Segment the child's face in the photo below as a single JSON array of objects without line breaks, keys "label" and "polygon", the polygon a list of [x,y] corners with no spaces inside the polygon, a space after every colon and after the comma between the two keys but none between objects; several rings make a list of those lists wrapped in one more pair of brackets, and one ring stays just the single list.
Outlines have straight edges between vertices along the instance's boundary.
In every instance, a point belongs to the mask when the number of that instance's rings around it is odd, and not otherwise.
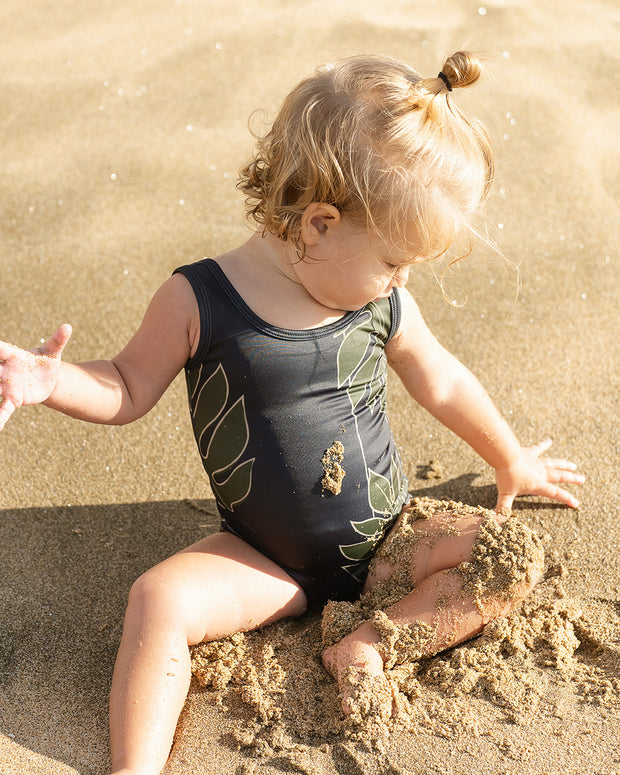
[{"label": "child's face", "polygon": [[350,311],[359,309],[372,300],[389,297],[394,287],[403,287],[408,279],[410,267],[417,257],[392,247],[378,235],[341,218],[334,224],[327,221],[315,244],[308,246],[306,258],[294,266],[297,277],[310,295],[326,307],[337,310]]}]

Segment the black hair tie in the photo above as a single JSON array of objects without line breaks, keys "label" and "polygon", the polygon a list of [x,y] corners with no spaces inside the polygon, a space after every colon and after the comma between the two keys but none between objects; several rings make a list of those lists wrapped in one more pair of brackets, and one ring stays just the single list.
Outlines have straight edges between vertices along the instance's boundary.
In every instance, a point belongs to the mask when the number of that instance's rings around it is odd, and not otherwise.
[{"label": "black hair tie", "polygon": [[452,92],[453,90],[452,84],[451,84],[449,79],[443,71],[438,72],[438,77],[443,81],[449,92]]}]

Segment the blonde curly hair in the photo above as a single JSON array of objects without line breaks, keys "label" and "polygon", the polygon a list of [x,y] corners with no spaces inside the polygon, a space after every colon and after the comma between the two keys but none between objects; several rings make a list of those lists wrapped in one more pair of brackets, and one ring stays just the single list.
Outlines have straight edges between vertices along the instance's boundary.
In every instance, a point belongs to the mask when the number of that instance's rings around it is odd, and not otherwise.
[{"label": "blonde curly hair", "polygon": [[300,217],[311,202],[323,202],[334,206],[351,222],[381,235],[386,241],[407,253],[413,248],[406,239],[413,222],[417,233],[414,258],[431,258],[444,254],[458,233],[470,227],[487,196],[493,177],[493,162],[488,135],[482,123],[453,105],[451,90],[475,84],[482,72],[481,60],[469,52],[458,51],[446,60],[438,76],[425,79],[403,62],[381,55],[357,55],[324,66],[298,84],[287,96],[268,134],[258,138],[254,157],[241,171],[238,186],[246,195],[246,215],[281,240],[293,242],[301,259],[306,254],[300,235]]}]

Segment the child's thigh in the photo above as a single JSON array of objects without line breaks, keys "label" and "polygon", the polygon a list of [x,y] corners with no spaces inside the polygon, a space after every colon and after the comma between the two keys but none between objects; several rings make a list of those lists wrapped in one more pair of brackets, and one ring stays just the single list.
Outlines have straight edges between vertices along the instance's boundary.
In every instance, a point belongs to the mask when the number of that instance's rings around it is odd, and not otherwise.
[{"label": "child's thigh", "polygon": [[221,532],[207,537],[163,561],[145,573],[136,583],[132,592],[157,614],[175,621],[176,626],[185,628],[189,644],[227,636],[236,632],[250,630],[284,617],[302,613],[307,606],[305,594],[296,582],[276,564],[239,538],[227,532]]},{"label": "child's thigh", "polygon": [[[484,515],[459,515],[452,512],[442,512],[433,515],[427,519],[419,519],[413,522],[407,532],[400,534],[398,521],[386,540],[392,541],[392,548],[389,552],[389,557],[385,557],[380,548],[373,562],[372,571],[369,575],[365,589],[369,589],[379,581],[389,578],[397,571],[402,570],[403,562],[409,565],[411,582],[415,586],[435,572],[456,567],[461,563],[470,559],[473,547],[484,519]],[[503,522],[505,518],[497,515],[498,522]]]}]

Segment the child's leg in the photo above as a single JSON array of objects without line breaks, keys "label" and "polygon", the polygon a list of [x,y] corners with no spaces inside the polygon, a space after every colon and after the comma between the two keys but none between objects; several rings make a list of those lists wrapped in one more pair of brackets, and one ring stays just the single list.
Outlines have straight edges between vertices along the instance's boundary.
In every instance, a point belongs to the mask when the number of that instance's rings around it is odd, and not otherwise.
[{"label": "child's leg", "polygon": [[189,645],[252,629],[286,616],[301,614],[306,608],[306,598],[302,590],[281,568],[231,533],[221,533],[208,537],[157,565],[138,579],[130,592],[123,633],[113,677],[110,701],[110,724],[113,773],[153,775],[161,771],[169,754],[178,717],[185,700],[190,680]]},{"label": "child's leg", "polygon": [[[449,514],[438,514],[431,518],[413,523],[413,532],[419,536],[413,541],[409,571],[413,590],[385,611],[390,626],[414,625],[417,629],[416,656],[426,657],[475,636],[490,620],[508,614],[530,591],[542,573],[543,555],[538,553],[526,578],[509,590],[501,590],[495,595],[481,597],[468,590],[465,576],[454,570],[463,562],[469,560],[484,518],[478,515],[459,517]],[[350,669],[377,678],[382,675],[386,656],[381,633],[373,621],[367,621],[339,642],[323,651],[323,663],[338,681],[343,694],[343,709],[348,711]],[[400,568],[380,561],[367,581],[365,591],[394,574]],[[497,520],[501,524],[506,519],[498,515]]]}]

